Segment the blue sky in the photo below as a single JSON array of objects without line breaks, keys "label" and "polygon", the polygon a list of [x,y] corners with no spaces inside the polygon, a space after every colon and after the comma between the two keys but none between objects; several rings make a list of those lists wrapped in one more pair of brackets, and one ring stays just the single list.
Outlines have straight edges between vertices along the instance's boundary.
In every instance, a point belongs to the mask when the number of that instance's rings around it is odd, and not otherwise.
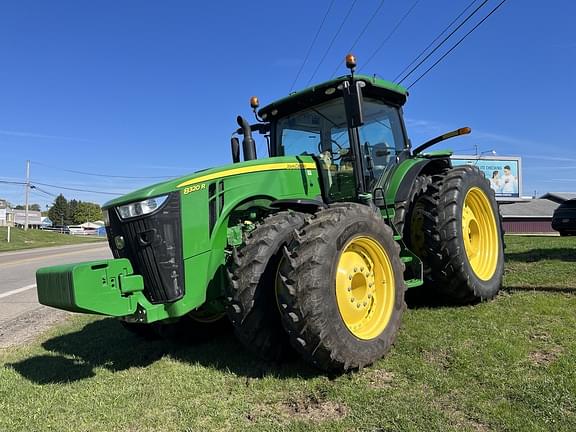
[{"label": "blue sky", "polygon": [[[251,2],[21,1],[0,4],[0,180],[22,181],[27,158],[32,160],[32,180],[41,183],[112,193],[123,193],[156,181],[148,178],[128,179],[66,173],[63,169],[124,176],[157,177],[177,175],[230,162],[229,139],[238,113],[250,117],[248,97],[259,95],[262,105],[287,94],[330,1]],[[412,88],[405,112],[408,131],[414,145],[440,133],[466,125],[473,127],[473,134],[450,142],[450,147],[461,152],[496,150],[499,155],[522,155],[524,166],[524,194],[576,190],[576,33],[573,22],[576,15],[576,3],[569,1],[508,0],[500,9],[425,78]],[[367,67],[361,67],[414,2],[387,0],[354,49],[362,72],[393,79],[470,1],[421,0]],[[357,0],[343,28],[314,77],[315,82],[329,78],[382,0]],[[305,87],[353,1],[336,0],[295,88]],[[44,192],[103,203],[109,195],[69,191],[43,185]],[[23,202],[23,187],[0,184],[0,196],[15,204]],[[52,198],[34,191],[31,200],[45,206]],[[499,2],[489,0],[484,14]]]}]

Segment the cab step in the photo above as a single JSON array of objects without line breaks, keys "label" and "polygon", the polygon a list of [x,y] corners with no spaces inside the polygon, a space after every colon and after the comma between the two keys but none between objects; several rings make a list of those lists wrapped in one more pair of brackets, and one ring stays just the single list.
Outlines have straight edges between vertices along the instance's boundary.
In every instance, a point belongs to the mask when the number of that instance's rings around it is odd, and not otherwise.
[{"label": "cab step", "polygon": [[405,263],[409,263],[413,261],[413,257],[409,256],[402,256],[400,257],[402,262]]},{"label": "cab step", "polygon": [[405,284],[407,289],[409,288],[413,288],[418,287],[423,285],[423,280],[421,279],[408,279],[410,280],[405,280]]}]

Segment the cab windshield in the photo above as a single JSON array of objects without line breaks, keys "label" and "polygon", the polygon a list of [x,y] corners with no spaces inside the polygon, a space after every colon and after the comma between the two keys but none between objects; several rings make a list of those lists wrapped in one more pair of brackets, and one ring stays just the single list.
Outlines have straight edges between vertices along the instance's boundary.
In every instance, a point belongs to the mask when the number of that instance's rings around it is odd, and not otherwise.
[{"label": "cab windshield", "polygon": [[[314,155],[320,160],[325,172],[323,173],[329,187],[328,195],[332,200],[349,199],[355,195],[354,161],[350,147],[346,115],[342,98],[338,98],[317,106],[306,109],[278,120],[276,131],[277,155]],[[363,106],[364,118],[364,125],[358,128],[363,161],[363,173],[369,191],[378,179],[396,160],[396,156],[405,149],[405,141],[398,109],[375,99],[365,98]]]}]

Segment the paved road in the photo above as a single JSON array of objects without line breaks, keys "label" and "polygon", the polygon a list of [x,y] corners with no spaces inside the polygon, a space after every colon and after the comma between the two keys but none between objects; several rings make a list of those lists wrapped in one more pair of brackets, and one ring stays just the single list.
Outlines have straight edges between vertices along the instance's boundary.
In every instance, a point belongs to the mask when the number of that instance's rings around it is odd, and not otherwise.
[{"label": "paved road", "polygon": [[29,339],[52,323],[61,319],[67,315],[63,312],[43,306],[38,303],[35,285],[35,273],[38,268],[48,266],[68,263],[103,259],[112,257],[106,242],[68,246],[34,249],[15,252],[0,253],[0,348],[14,344]]}]

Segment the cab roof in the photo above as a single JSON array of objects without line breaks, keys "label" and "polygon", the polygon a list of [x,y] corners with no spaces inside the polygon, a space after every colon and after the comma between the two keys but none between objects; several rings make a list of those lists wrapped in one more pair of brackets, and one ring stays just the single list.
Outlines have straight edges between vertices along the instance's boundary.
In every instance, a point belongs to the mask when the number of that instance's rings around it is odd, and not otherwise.
[{"label": "cab roof", "polygon": [[[339,96],[341,93],[337,86],[351,78],[348,74],[304,89],[293,93],[288,96],[271,103],[258,111],[259,116],[265,121],[269,121],[272,117],[281,116],[302,110],[310,106],[316,105]],[[400,106],[404,105],[408,95],[408,91],[403,87],[395,83],[374,77],[362,75],[354,75],[354,81],[364,81],[363,96],[373,96],[380,98],[393,105]]]}]

